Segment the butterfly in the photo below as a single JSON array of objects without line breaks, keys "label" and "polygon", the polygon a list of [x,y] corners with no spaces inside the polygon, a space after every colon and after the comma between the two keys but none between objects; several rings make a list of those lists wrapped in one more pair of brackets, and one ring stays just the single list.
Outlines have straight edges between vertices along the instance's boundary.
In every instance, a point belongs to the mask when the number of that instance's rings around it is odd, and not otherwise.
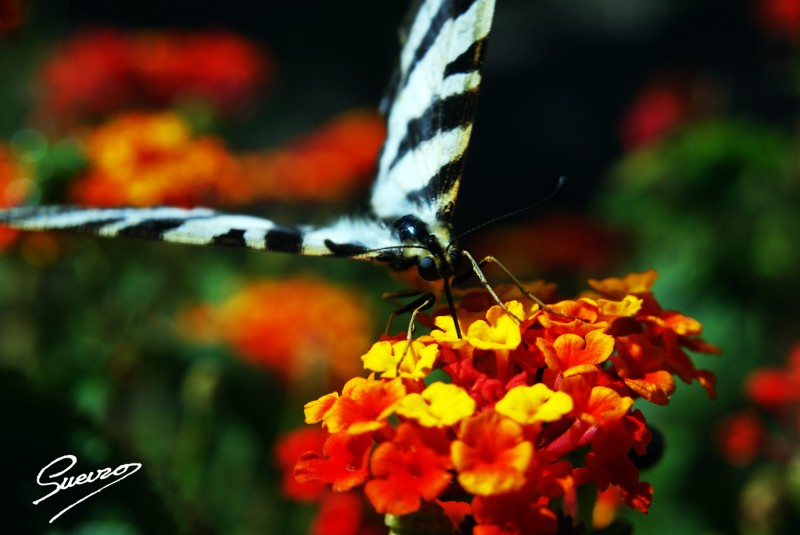
[{"label": "butterfly", "polygon": [[495,4],[494,0],[421,0],[413,10],[401,34],[401,51],[398,65],[382,106],[387,122],[387,136],[379,157],[377,174],[366,213],[357,217],[342,217],[325,226],[287,226],[256,216],[227,214],[203,208],[186,209],[169,207],[139,208],[92,208],[72,206],[19,207],[0,211],[0,224],[24,230],[65,230],[107,237],[132,237],[206,246],[217,245],[313,256],[343,257],[380,263],[410,282],[413,290],[395,293],[394,297],[415,297],[394,313],[412,312],[411,329],[417,312],[432,305],[442,294],[446,297],[459,338],[460,333],[451,291],[452,284],[474,272],[501,306],[505,308],[481,274],[481,263],[455,245],[452,219],[472,129],[487,42],[490,33]]}]

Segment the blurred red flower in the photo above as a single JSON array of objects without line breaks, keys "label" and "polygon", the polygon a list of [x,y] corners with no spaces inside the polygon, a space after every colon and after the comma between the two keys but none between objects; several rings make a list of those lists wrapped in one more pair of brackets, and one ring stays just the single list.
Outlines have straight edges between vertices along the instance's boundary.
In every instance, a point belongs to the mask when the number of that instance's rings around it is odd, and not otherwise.
[{"label": "blurred red flower", "polygon": [[[355,110],[341,114],[314,131],[287,143],[284,147],[262,153],[245,155],[239,158],[243,168],[242,195],[249,198],[292,201],[322,201],[327,202],[341,200],[366,187],[372,182],[378,153],[385,137],[385,125],[383,120],[375,111]],[[235,202],[239,199],[230,199]]]},{"label": "blurred red flower", "polygon": [[766,409],[777,412],[788,412],[800,409],[800,342],[790,350],[787,360],[789,365],[783,369],[758,369],[751,373],[747,380],[745,387],[748,397],[758,405]]},{"label": "blurred red flower", "polygon": [[752,411],[742,411],[726,418],[720,425],[717,431],[716,439],[725,460],[734,465],[741,466],[749,464],[763,451],[765,439],[765,430],[761,419]]},{"label": "blurred red flower", "polygon": [[[30,180],[32,171],[22,162],[18,160],[7,145],[0,143],[0,208],[6,208],[22,203],[32,183]],[[8,228],[0,228],[0,250],[14,241],[19,232]]]},{"label": "blurred red flower", "polygon": [[495,255],[512,273],[525,274],[533,270],[539,276],[554,273],[562,274],[566,272],[579,275],[609,271],[618,259],[622,246],[622,237],[604,226],[598,221],[576,214],[553,212],[542,215],[529,224],[492,230],[483,233],[470,249],[478,256]]},{"label": "blurred red flower", "polygon": [[654,142],[673,130],[685,120],[688,112],[688,104],[684,96],[671,87],[656,85],[645,89],[638,94],[634,101],[624,114],[621,124],[621,138],[623,146],[628,150]]},{"label": "blurred red flower", "polygon": [[128,107],[165,106],[184,100],[200,99],[219,112],[233,112],[244,107],[251,101],[259,87],[270,79],[274,68],[270,57],[256,45],[240,36],[222,31],[198,33],[172,31],[162,32],[125,33],[112,27],[83,31],[71,40],[63,42],[41,68],[38,79],[42,101],[39,116],[64,124],[70,124],[87,117],[93,118]]},{"label": "blurred red flower", "polygon": [[777,36],[788,38],[795,41],[800,41],[800,0],[758,0],[756,4],[756,11],[758,19],[764,29],[770,33]]},{"label": "blurred red flower", "polygon": [[0,37],[12,34],[20,28],[24,19],[25,11],[22,0],[0,0]]}]

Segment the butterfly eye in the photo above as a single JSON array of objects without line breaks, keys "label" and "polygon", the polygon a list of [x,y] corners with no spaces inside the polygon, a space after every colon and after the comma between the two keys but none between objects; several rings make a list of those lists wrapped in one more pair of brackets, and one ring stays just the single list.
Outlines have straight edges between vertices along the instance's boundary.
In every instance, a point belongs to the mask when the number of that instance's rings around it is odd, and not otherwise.
[{"label": "butterfly eye", "polygon": [[418,263],[418,273],[424,280],[431,281],[439,280],[441,276],[437,267],[436,263],[432,257],[422,257]]}]

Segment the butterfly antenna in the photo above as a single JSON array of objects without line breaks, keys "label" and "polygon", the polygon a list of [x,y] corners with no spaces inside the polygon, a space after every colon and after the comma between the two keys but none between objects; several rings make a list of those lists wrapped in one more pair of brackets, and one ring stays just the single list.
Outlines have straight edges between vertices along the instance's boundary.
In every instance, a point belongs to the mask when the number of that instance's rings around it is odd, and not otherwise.
[{"label": "butterfly antenna", "polygon": [[512,211],[493,218],[478,225],[456,236],[452,241],[454,243],[465,236],[485,227],[507,218],[514,216],[548,202],[557,196],[563,189],[567,180],[565,176],[558,177],[558,180],[555,189],[545,197],[535,202]]}]

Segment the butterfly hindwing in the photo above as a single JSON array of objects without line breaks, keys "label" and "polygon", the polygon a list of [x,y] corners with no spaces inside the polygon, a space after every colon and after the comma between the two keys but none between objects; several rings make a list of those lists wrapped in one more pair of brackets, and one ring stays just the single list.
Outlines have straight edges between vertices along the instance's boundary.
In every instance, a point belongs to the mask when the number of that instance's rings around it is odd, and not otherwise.
[{"label": "butterfly hindwing", "polygon": [[471,133],[476,100],[481,78],[481,65],[494,11],[494,0],[427,0],[421,2],[404,35],[399,67],[385,104],[389,133],[380,157],[378,175],[372,191],[371,206],[373,211],[380,219],[391,220],[410,213],[430,225],[450,221],[462,173],[464,157]]}]

